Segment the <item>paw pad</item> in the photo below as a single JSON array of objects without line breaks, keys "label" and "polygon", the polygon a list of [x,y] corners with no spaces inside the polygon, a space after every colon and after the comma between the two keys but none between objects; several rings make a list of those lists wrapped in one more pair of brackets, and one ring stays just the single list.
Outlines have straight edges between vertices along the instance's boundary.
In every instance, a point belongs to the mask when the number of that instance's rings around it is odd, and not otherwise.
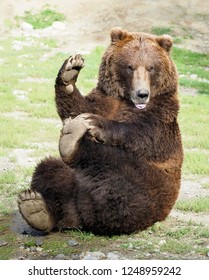
[{"label": "paw pad", "polygon": [[20,194],[17,201],[18,203],[20,213],[30,226],[38,230],[43,231],[50,231],[53,227],[53,222],[51,217],[46,207],[46,206],[45,202],[40,193],[33,191],[29,189],[25,191]]}]

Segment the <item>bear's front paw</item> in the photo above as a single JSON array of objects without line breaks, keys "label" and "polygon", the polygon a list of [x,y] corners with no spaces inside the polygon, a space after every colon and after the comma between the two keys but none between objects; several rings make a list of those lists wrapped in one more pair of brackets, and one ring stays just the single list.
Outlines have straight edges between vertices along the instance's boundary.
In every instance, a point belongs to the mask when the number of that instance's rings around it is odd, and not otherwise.
[{"label": "bear's front paw", "polygon": [[74,90],[74,86],[77,79],[78,75],[80,71],[84,66],[84,61],[83,57],[79,54],[78,54],[74,56],[70,56],[64,63],[61,69],[61,77],[63,82],[66,86],[66,90],[70,93],[72,93]]},{"label": "bear's front paw", "polygon": [[96,142],[105,144],[108,143],[109,139],[108,121],[106,120],[102,117],[98,115],[86,113],[79,115],[82,120],[82,122],[86,127],[88,131],[88,133],[91,139]]},{"label": "bear's front paw", "polygon": [[60,154],[63,159],[69,159],[71,155],[75,152],[78,146],[79,142],[80,139],[84,136],[87,131],[86,127],[82,122],[80,115],[73,119],[69,118],[64,121],[63,129],[61,130],[61,134],[59,144],[59,148]]}]

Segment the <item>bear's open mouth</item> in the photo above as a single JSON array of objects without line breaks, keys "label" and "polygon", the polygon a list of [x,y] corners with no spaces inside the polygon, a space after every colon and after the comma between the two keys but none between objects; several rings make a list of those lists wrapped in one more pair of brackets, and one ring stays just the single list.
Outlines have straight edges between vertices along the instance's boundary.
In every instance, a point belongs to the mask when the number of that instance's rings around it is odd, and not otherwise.
[{"label": "bear's open mouth", "polygon": [[140,110],[144,109],[146,106],[146,104],[135,104],[136,108]]}]

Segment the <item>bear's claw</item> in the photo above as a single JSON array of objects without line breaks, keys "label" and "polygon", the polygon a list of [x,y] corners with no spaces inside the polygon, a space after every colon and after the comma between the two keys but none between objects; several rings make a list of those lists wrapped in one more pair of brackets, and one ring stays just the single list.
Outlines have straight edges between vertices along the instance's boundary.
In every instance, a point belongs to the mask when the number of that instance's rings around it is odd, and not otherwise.
[{"label": "bear's claw", "polygon": [[66,72],[67,71],[74,69],[78,71],[82,69],[84,66],[84,61],[83,57],[79,54],[78,54],[74,56],[70,56],[67,61],[65,68]]},{"label": "bear's claw", "polygon": [[17,202],[18,202],[19,210],[24,219],[26,220],[29,225],[37,230],[49,232],[53,227],[54,226],[53,221],[50,214],[47,209],[45,202],[41,194],[32,190],[28,189],[28,190],[22,192],[19,196]]}]

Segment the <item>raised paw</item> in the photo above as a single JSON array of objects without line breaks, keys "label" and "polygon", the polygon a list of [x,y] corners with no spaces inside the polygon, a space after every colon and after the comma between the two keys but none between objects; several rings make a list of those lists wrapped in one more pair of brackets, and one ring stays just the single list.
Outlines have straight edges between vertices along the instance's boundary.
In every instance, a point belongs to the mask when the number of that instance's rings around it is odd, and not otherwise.
[{"label": "raised paw", "polygon": [[41,194],[32,190],[28,189],[28,190],[22,192],[19,196],[17,201],[18,203],[20,213],[29,225],[37,230],[48,232],[53,228],[54,224],[53,220],[48,210],[47,209],[45,202]]},{"label": "raised paw", "polygon": [[62,67],[61,72],[63,82],[66,86],[67,91],[71,93],[74,89],[74,85],[77,79],[79,72],[84,66],[84,61],[83,57],[79,54],[78,54],[74,56],[70,56],[65,62]]},{"label": "raised paw", "polygon": [[63,159],[69,159],[74,152],[75,152],[78,147],[79,142],[82,137],[86,134],[87,130],[86,126],[82,123],[82,119],[80,115],[73,119],[69,118],[64,121],[63,130],[62,128],[59,144],[59,148],[60,154]]}]

